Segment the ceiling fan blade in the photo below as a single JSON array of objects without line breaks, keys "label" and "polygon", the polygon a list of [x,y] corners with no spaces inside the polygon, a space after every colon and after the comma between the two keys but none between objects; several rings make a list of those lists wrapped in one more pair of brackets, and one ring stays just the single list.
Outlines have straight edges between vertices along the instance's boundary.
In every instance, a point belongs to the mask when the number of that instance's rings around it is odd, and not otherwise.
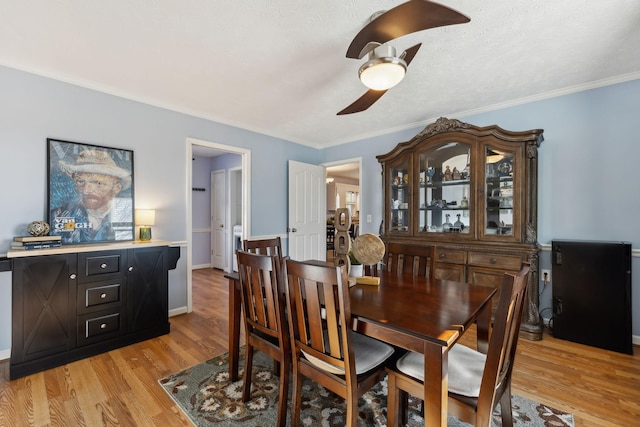
[{"label": "ceiling fan blade", "polygon": [[[343,115],[355,113],[363,111],[367,109],[377,101],[388,90],[368,90],[365,94],[347,107],[336,114],[339,115]],[[419,43],[403,51],[404,59],[408,67],[420,48],[422,43]]]},{"label": "ceiling fan blade", "polygon": [[367,52],[363,51],[369,42],[376,42],[382,44],[399,37],[415,32],[437,27],[469,22],[470,18],[452,9],[434,2],[423,0],[411,0],[385,12],[364,27],[354,38],[347,51],[346,57],[357,59],[362,58]]},{"label": "ceiling fan blade", "polygon": [[419,43],[405,50],[403,54],[405,58],[403,58],[406,63],[408,67],[420,48],[422,44],[423,43]]},{"label": "ceiling fan blade", "polygon": [[344,109],[337,113],[337,115],[343,115],[355,113],[363,111],[367,109],[377,101],[383,95],[388,91],[386,90],[376,90],[370,89],[363,95],[354,102]]}]

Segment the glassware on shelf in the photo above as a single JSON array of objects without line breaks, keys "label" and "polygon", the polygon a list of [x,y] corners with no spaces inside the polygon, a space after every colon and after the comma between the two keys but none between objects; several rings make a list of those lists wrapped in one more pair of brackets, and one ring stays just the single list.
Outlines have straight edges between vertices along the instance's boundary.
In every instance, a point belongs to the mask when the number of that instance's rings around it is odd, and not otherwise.
[{"label": "glassware on shelf", "polygon": [[446,214],[445,217],[445,223],[443,223],[443,230],[444,232],[448,232],[452,230],[453,225],[450,221],[450,214]]},{"label": "glassware on shelf", "polygon": [[433,181],[433,177],[435,174],[435,168],[433,167],[428,167],[426,171],[427,177],[428,177],[427,182],[428,183],[432,183]]},{"label": "glassware on shelf", "polygon": [[464,225],[460,218],[461,218],[461,214],[457,214],[457,220],[453,225],[454,232],[455,231],[459,232],[463,231],[464,227]]}]

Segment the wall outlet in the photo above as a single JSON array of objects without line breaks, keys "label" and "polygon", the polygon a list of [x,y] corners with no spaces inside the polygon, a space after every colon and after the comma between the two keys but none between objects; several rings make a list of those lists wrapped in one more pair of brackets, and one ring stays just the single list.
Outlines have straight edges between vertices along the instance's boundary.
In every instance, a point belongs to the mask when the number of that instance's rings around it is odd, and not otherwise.
[{"label": "wall outlet", "polygon": [[544,285],[547,285],[551,283],[551,270],[547,269],[541,269],[540,276],[540,278]]},{"label": "wall outlet", "polygon": [[370,214],[368,214],[366,218],[367,222],[367,223],[371,223],[372,221],[372,215]]}]

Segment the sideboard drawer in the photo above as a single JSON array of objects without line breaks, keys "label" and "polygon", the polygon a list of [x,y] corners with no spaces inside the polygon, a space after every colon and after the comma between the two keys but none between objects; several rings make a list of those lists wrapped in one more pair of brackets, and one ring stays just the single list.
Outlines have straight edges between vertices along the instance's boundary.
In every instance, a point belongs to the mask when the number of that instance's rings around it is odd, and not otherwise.
[{"label": "sideboard drawer", "polygon": [[107,304],[114,302],[120,302],[121,298],[121,285],[118,283],[114,284],[88,288],[85,291],[85,298],[84,302],[86,308]]},{"label": "sideboard drawer", "polygon": [[466,264],[466,251],[446,249],[440,248],[436,248],[436,262],[442,262],[458,264]]},{"label": "sideboard drawer", "polygon": [[120,335],[122,328],[122,314],[118,311],[99,315],[94,315],[78,316],[78,345],[84,345],[103,340],[110,337],[114,337]]},{"label": "sideboard drawer", "polygon": [[476,252],[469,252],[469,264],[473,265],[489,267],[507,270],[519,270],[522,262],[522,257],[518,255],[509,255],[492,253]]},{"label": "sideboard drawer", "polygon": [[115,254],[111,255],[89,256],[85,258],[85,269],[87,277],[92,276],[101,275],[120,272],[121,258],[120,254]]}]

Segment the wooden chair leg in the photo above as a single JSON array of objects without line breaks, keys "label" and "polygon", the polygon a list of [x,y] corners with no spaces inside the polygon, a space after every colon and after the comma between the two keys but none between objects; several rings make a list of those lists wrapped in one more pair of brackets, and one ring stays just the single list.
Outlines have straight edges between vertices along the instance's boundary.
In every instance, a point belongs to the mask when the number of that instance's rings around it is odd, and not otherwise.
[{"label": "wooden chair leg", "polygon": [[511,393],[510,384],[506,386],[502,396],[500,400],[501,409],[502,427],[512,427],[513,425],[512,403],[511,398]]},{"label": "wooden chair leg", "polygon": [[253,357],[254,351],[253,347],[248,344],[247,343],[245,355],[244,372],[243,384],[242,395],[242,401],[247,402],[250,398],[251,387],[252,367]]},{"label": "wooden chair leg", "polygon": [[277,419],[279,427],[285,427],[286,425],[287,414],[288,404],[287,400],[288,398],[288,392],[290,371],[290,367],[286,359],[282,363],[278,363],[278,367],[280,368],[279,383],[279,397]]},{"label": "wooden chair leg", "polygon": [[[406,425],[408,422],[408,393],[402,390],[398,390],[398,407],[400,417],[399,418],[400,425]],[[422,415],[424,419],[424,411]]]},{"label": "wooden chair leg", "polygon": [[345,399],[346,403],[346,427],[357,427],[358,411],[358,393],[357,386],[354,385],[351,390],[351,395]]},{"label": "wooden chair leg", "polygon": [[294,367],[293,377],[293,381],[292,404],[293,404],[291,418],[291,427],[299,427],[300,425],[301,404],[302,396],[302,377]]},{"label": "wooden chair leg", "polygon": [[392,374],[388,374],[388,389],[387,412],[387,421],[388,425],[392,427],[400,425],[399,413],[398,396],[398,390],[396,386],[396,377]]}]

